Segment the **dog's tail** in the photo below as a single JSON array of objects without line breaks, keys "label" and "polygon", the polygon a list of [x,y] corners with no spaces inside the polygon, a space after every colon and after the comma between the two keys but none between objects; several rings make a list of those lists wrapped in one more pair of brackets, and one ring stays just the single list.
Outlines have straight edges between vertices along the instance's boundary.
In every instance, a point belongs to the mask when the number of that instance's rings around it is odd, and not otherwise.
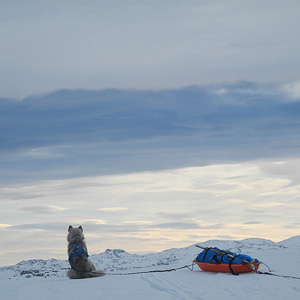
[{"label": "dog's tail", "polygon": [[92,271],[87,273],[91,276],[89,277],[98,277],[106,275],[105,271],[101,270],[94,270]]},{"label": "dog's tail", "polygon": [[71,270],[67,272],[67,276],[71,279],[78,279],[91,278],[103,276],[106,274],[105,272],[101,270],[85,271],[77,271],[73,269],[71,269]]}]

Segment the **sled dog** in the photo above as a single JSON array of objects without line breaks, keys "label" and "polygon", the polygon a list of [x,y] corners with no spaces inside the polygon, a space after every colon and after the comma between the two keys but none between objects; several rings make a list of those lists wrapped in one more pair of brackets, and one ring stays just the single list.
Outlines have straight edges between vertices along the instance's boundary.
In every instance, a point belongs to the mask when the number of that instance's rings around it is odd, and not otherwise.
[{"label": "sled dog", "polygon": [[101,270],[96,270],[92,262],[88,259],[88,255],[82,226],[77,227],[79,228],[74,228],[70,225],[68,229],[67,242],[68,240],[68,252],[69,262],[72,269],[68,271],[67,276],[71,279],[79,279],[86,278],[97,277],[105,275],[105,272]]}]

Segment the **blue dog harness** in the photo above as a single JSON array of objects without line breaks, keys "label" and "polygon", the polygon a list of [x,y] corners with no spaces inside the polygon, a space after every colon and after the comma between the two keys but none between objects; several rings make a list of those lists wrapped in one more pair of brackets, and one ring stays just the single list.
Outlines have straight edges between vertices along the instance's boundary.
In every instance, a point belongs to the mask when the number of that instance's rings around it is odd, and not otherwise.
[{"label": "blue dog harness", "polygon": [[79,242],[77,242],[74,246],[72,253],[69,256],[69,263],[71,263],[74,258],[82,253],[87,257],[89,256],[87,252],[84,250],[82,248]]}]

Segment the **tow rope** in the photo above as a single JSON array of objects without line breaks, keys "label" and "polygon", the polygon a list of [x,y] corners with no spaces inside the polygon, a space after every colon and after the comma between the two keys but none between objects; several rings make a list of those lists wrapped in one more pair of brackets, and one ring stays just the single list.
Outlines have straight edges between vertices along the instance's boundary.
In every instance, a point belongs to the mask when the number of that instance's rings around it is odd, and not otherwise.
[{"label": "tow rope", "polygon": [[[181,267],[163,270],[158,270],[142,271],[138,272],[122,273],[106,273],[105,275],[111,276],[114,275],[135,275],[153,273],[159,273],[176,271],[178,270],[187,268],[188,269],[191,271],[193,271],[193,266],[195,265],[194,263],[191,265],[186,265]],[[285,278],[294,279],[300,279],[300,277],[298,277],[287,275],[281,275],[269,272],[264,272],[256,270],[255,272],[258,274],[263,275],[268,275]],[[266,266],[268,267],[267,264]]]},{"label": "tow rope", "polygon": [[266,272],[256,271],[257,274],[264,275],[269,275],[279,277],[293,279],[300,279],[300,277],[293,276],[287,275],[282,275],[269,272]]},{"label": "tow rope", "polygon": [[169,269],[162,270],[158,270],[142,271],[138,272],[122,273],[106,273],[106,275],[135,275],[142,274],[153,273],[157,273],[170,272],[175,271],[186,268],[190,270],[190,271],[194,271],[193,270],[194,263],[191,265],[186,265],[181,267]]}]

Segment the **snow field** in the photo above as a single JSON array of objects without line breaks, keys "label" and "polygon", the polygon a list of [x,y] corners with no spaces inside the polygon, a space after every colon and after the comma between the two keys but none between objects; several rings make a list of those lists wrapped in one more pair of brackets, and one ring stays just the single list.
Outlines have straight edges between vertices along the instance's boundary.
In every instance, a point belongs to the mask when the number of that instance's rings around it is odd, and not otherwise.
[{"label": "snow field", "polygon": [[[50,261],[33,261],[23,262],[15,266],[0,268],[0,300],[35,300],[50,299],[63,300],[70,299],[74,300],[85,299],[93,300],[100,299],[137,299],[154,300],[167,299],[231,300],[235,299],[252,300],[273,300],[279,299],[292,300],[300,298],[300,280],[252,273],[247,273],[234,276],[230,274],[202,272],[196,265],[193,271],[183,269],[171,272],[130,275],[108,275],[103,277],[81,280],[69,280],[65,275],[68,266],[66,261],[48,260]],[[104,267],[108,273],[125,273],[151,270],[176,268],[190,263],[201,250],[193,246],[180,249],[172,249],[157,253],[142,255],[129,254],[122,250],[108,250],[100,254],[91,256],[91,258],[99,269]],[[300,237],[293,237],[293,241],[277,243],[260,239],[253,239],[241,241],[209,241],[200,245],[207,246],[216,246],[223,249],[229,249],[235,252],[241,252],[263,261],[277,274],[300,277]],[[54,272],[58,267],[65,268],[59,272]],[[262,264],[261,271],[269,271]],[[36,276],[29,272],[35,270],[34,274],[41,274]],[[45,270],[50,271],[46,275]]]}]

